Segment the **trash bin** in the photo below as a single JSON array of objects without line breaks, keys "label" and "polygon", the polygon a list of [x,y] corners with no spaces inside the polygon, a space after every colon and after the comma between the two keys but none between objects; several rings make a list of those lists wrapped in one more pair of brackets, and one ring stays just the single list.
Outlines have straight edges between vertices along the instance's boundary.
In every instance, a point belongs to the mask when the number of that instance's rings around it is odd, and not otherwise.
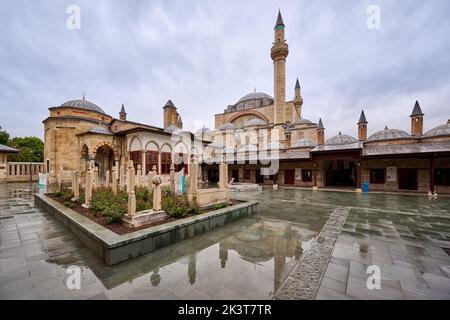
[{"label": "trash bin", "polygon": [[362,183],[362,192],[364,193],[368,193],[369,191],[369,183],[365,181],[363,182]]}]

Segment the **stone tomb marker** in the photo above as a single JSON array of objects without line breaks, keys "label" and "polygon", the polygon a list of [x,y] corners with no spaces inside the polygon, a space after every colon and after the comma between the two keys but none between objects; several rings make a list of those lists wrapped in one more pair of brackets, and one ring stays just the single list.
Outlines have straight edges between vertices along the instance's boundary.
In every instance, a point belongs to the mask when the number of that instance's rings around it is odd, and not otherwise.
[{"label": "stone tomb marker", "polygon": [[77,169],[73,171],[72,180],[72,190],[74,195],[71,201],[75,201],[79,200],[79,189],[80,187],[79,183],[80,175]]},{"label": "stone tomb marker", "polygon": [[137,169],[137,182],[136,186],[139,187],[143,186],[142,185],[142,171],[141,166],[142,165],[138,164]]},{"label": "stone tomb marker", "polygon": [[115,166],[113,167],[112,176],[112,190],[113,194],[117,194],[117,176],[118,172],[117,171],[117,166]]},{"label": "stone tomb marker", "polygon": [[105,187],[108,188],[109,188],[110,175],[110,171],[108,170],[107,169],[105,176]]},{"label": "stone tomb marker", "polygon": [[91,207],[92,191],[92,181],[93,183],[92,174],[92,168],[91,169],[90,167],[86,173],[86,177],[85,196],[85,202],[82,206],[85,208],[89,208]]},{"label": "stone tomb marker", "polygon": [[156,186],[154,186],[153,195],[153,210],[155,211],[159,211],[162,209],[161,202],[161,186],[162,180],[160,176],[156,176],[152,179],[152,183]]},{"label": "stone tomb marker", "polygon": [[129,216],[133,216],[136,212],[136,198],[134,189],[135,183],[135,172],[134,168],[133,161],[130,160],[128,166],[127,191],[128,189],[128,214]]},{"label": "stone tomb marker", "polygon": [[151,172],[149,172],[147,181],[147,185],[150,193],[152,193],[154,188],[153,185],[153,179],[157,174],[156,169],[156,165],[154,165]]}]

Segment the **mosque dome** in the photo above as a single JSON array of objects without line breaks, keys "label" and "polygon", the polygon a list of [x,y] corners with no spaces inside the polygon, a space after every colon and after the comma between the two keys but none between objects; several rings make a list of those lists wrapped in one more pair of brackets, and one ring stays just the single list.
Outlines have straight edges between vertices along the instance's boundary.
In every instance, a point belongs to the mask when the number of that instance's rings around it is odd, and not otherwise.
[{"label": "mosque dome", "polygon": [[261,92],[254,92],[246,95],[239,99],[238,103],[250,100],[266,99],[270,100],[274,100],[273,97],[265,93]]},{"label": "mosque dome", "polygon": [[441,125],[434,128],[426,132],[424,136],[427,137],[441,136],[446,135],[450,135],[450,123],[446,123],[448,124]]},{"label": "mosque dome", "polygon": [[325,145],[345,145],[355,143],[359,142],[358,141],[357,139],[351,136],[339,132],[339,134],[329,139],[325,142]]},{"label": "mosque dome", "polygon": [[274,103],[274,98],[266,93],[260,92],[253,92],[248,94],[247,94],[240,98],[237,103],[233,105],[229,105],[225,111],[226,112],[235,112],[250,109],[271,105]]},{"label": "mosque dome", "polygon": [[381,130],[376,132],[369,137],[367,141],[373,141],[388,140],[406,138],[410,138],[411,136],[407,133],[404,131],[396,129],[390,129],[386,126],[384,130]]},{"label": "mosque dome", "polygon": [[82,100],[72,100],[65,102],[58,107],[67,107],[80,109],[97,112],[100,113],[105,114],[105,112],[99,107],[95,104],[83,98]]}]

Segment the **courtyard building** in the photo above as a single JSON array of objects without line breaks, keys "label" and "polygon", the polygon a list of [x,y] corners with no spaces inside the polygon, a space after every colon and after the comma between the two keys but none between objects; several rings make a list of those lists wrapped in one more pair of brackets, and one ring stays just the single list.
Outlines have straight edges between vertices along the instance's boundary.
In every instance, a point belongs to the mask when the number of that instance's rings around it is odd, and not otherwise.
[{"label": "courtyard building", "polygon": [[[146,175],[155,165],[159,174],[168,179],[171,163],[175,163],[175,172],[183,169],[187,175],[192,155],[198,155],[201,168],[198,181],[217,183],[219,176],[219,163],[226,161],[228,165],[228,176],[235,182],[313,188],[344,188],[358,191],[362,190],[391,192],[402,191],[436,194],[450,193],[450,120],[443,120],[443,124],[425,131],[425,115],[418,101],[414,104],[410,117],[411,133],[389,127],[372,129],[363,110],[355,126],[359,134],[356,138],[344,131],[328,137],[325,127],[326,119],[310,120],[302,117],[302,109],[307,107],[303,99],[299,80],[295,79],[291,96],[286,90],[286,63],[289,53],[289,47],[285,37],[285,26],[280,11],[274,28],[274,42],[270,52],[274,67],[274,95],[255,91],[244,96],[235,103],[227,106],[223,112],[215,115],[215,126],[213,130],[202,128],[194,133],[183,130],[183,122],[175,104],[170,99],[163,107],[163,127],[157,127],[127,120],[125,105],[121,106],[118,118],[108,115],[97,105],[85,99],[68,101],[50,109],[50,116],[44,120],[45,134],[45,163],[49,176],[49,184],[71,178],[66,173],[78,169],[83,175],[89,162],[93,162],[98,169],[100,182],[105,179],[106,171],[112,171],[112,166],[125,167],[128,160],[133,160],[136,169],[140,166]],[[278,167],[268,169],[269,162],[278,162]]]}]

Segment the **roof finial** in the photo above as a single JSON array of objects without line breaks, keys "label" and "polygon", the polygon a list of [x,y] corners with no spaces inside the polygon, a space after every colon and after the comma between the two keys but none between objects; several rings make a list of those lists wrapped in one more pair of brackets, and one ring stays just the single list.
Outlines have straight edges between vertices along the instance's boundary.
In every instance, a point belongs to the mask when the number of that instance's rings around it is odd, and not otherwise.
[{"label": "roof finial", "polygon": [[82,92],[82,100],[85,101],[85,94],[86,93]]},{"label": "roof finial", "polygon": [[256,95],[256,85],[254,88],[254,92]]}]

